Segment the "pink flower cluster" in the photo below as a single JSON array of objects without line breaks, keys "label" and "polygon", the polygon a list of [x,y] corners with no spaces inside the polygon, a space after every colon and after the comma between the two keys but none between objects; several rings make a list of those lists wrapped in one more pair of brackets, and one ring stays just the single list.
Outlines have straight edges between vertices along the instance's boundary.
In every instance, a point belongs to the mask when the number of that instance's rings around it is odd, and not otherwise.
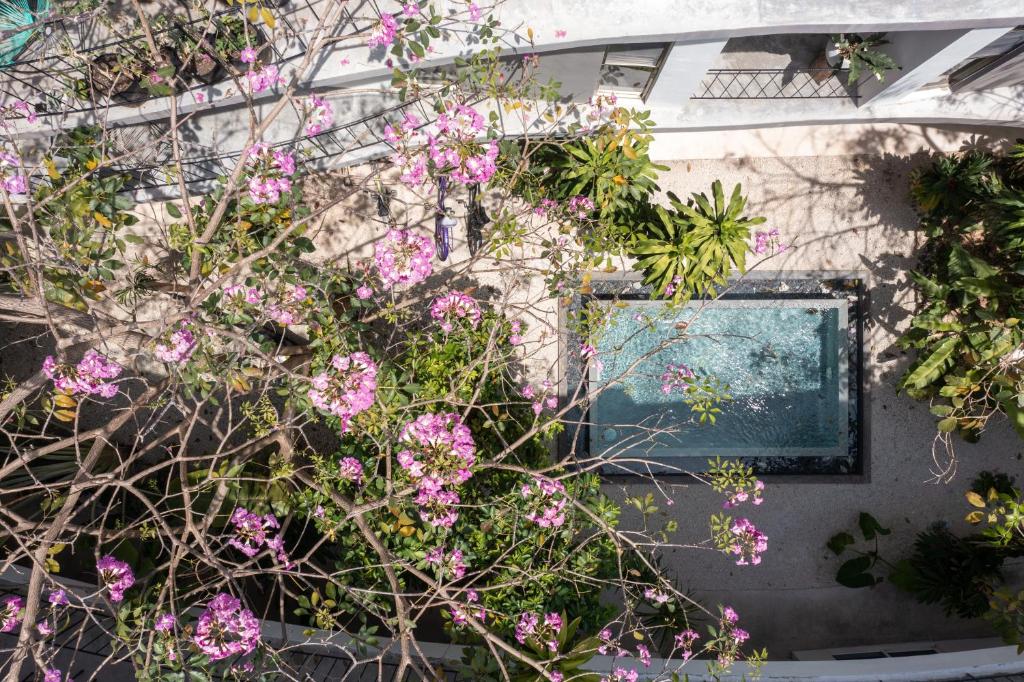
[{"label": "pink flower cluster", "polygon": [[367,44],[369,48],[383,47],[387,47],[393,44],[396,38],[398,31],[398,23],[394,15],[388,13],[380,14],[379,20],[372,28]]},{"label": "pink flower cluster", "polygon": [[[260,516],[240,506],[234,510],[229,522],[234,526],[234,535],[228,543],[250,558],[256,556],[265,545],[275,550],[281,543],[276,540],[277,535],[271,535],[267,532],[278,530],[280,526],[275,516],[271,514]],[[287,556],[285,555],[282,563],[287,563]]]},{"label": "pink flower cluster", "polygon": [[554,612],[546,613],[541,620],[540,615],[534,612],[522,612],[515,627],[515,638],[521,644],[525,644],[529,637],[544,644],[550,652],[556,652],[558,648],[557,638],[563,623],[561,616]]},{"label": "pink flower cluster", "polygon": [[47,377],[53,381],[56,389],[69,395],[81,394],[90,395],[99,395],[104,398],[111,398],[117,394],[117,385],[104,380],[117,378],[123,370],[121,366],[93,350],[88,350],[75,368],[57,363],[53,356],[46,356],[41,369]]},{"label": "pink flower cluster", "polygon": [[19,164],[18,158],[12,154],[3,151],[0,155],[0,187],[7,193],[11,195],[17,195],[26,194],[28,190],[27,180],[25,176],[18,172]]},{"label": "pink flower cluster", "polygon": [[307,136],[317,136],[332,125],[334,120],[334,110],[332,104],[321,96],[313,95],[305,102],[305,107],[307,115],[305,132]]},{"label": "pink flower cluster", "polygon": [[57,589],[50,592],[48,596],[48,602],[53,606],[59,606],[68,605],[69,603],[65,590],[61,589]]},{"label": "pink flower cluster", "polygon": [[11,112],[12,111],[21,113],[29,124],[35,123],[39,120],[34,106],[30,105],[27,101],[21,100],[16,100],[10,107]]},{"label": "pink flower cluster", "polygon": [[246,74],[250,91],[252,93],[260,93],[276,85],[284,84],[285,80],[280,74],[277,66],[273,65],[265,65],[258,69],[250,69]]},{"label": "pink flower cluster", "polygon": [[418,485],[418,492],[416,501],[425,520],[435,527],[451,527],[458,518],[458,514],[452,507],[460,501],[459,495],[453,489],[473,476],[471,469],[475,463],[475,446],[470,429],[463,424],[459,415],[454,413],[425,414],[406,424],[401,431],[400,440],[409,447],[397,454],[398,463]]},{"label": "pink flower cluster", "polygon": [[486,183],[497,170],[496,161],[499,150],[497,140],[490,140],[485,145],[476,141],[485,129],[485,118],[472,107],[465,104],[448,102],[444,110],[425,134],[418,130],[422,122],[415,116],[407,113],[401,124],[385,126],[385,139],[397,149],[390,159],[401,171],[401,182],[411,186],[419,186],[428,176],[448,175],[453,181],[465,184]]},{"label": "pink flower cluster", "polygon": [[262,303],[263,299],[263,294],[261,290],[255,287],[246,287],[240,284],[227,286],[223,290],[223,295],[226,302],[238,305],[246,304],[255,305]]},{"label": "pink flower cluster", "polygon": [[353,457],[345,457],[339,460],[339,476],[341,479],[356,483],[361,483],[363,476],[363,465],[359,460]]},{"label": "pink flower cluster", "polygon": [[431,306],[431,317],[439,322],[443,331],[450,334],[454,329],[454,323],[463,320],[467,320],[472,328],[476,329],[482,317],[481,309],[475,300],[470,296],[461,292],[453,291],[435,298]]},{"label": "pink flower cluster", "polygon": [[108,555],[99,559],[96,565],[101,583],[109,589],[111,602],[118,603],[123,600],[125,590],[129,589],[135,582],[135,577],[129,565],[125,562],[119,560],[112,556]]},{"label": "pink flower cluster", "polygon": [[661,390],[663,394],[669,395],[674,391],[685,393],[695,375],[689,367],[682,363],[677,364],[671,363],[666,366],[665,372],[661,376],[662,385]]},{"label": "pink flower cluster", "polygon": [[510,329],[511,333],[508,338],[509,344],[515,346],[521,345],[523,343],[522,330],[522,322],[518,320],[515,320],[510,323]]},{"label": "pink flower cluster", "polygon": [[279,303],[272,305],[267,309],[267,313],[270,318],[281,326],[287,326],[298,323],[302,319],[301,306],[307,299],[308,293],[306,288],[301,285],[294,285],[283,294]]},{"label": "pink flower cluster", "polygon": [[683,661],[688,661],[693,655],[693,646],[696,640],[700,639],[700,635],[695,630],[687,628],[674,636],[674,646],[681,651],[681,657]]},{"label": "pink flower cluster", "polygon": [[545,198],[540,201],[533,209],[534,214],[538,216],[545,216],[550,212],[554,211],[559,208],[559,204],[556,200]]},{"label": "pink flower cluster", "polygon": [[182,320],[178,329],[171,333],[168,339],[156,345],[154,355],[161,361],[171,364],[182,364],[188,361],[196,349],[198,343],[191,320]]},{"label": "pink flower cluster", "polygon": [[577,195],[570,198],[568,204],[568,211],[570,215],[580,220],[587,219],[595,208],[594,202],[590,198],[581,195]]},{"label": "pink flower cluster", "polygon": [[455,606],[450,607],[450,611],[454,625],[458,626],[466,624],[471,616],[481,621],[486,620],[486,610],[482,607],[477,607],[474,612],[474,609],[468,605],[476,605],[480,599],[477,590],[469,589],[466,594],[467,607]]},{"label": "pink flower cluster", "polygon": [[565,508],[567,501],[564,485],[558,481],[539,478],[535,478],[531,483],[524,483],[520,489],[521,496],[526,500],[528,509],[526,518],[542,528],[559,527],[565,523]]},{"label": "pink flower cluster", "polygon": [[158,632],[171,632],[175,628],[176,622],[175,616],[171,613],[162,613],[155,619],[154,629]]},{"label": "pink flower cluster", "polygon": [[73,682],[70,676],[71,675],[65,676],[61,670],[57,668],[47,668],[44,675],[43,682]]},{"label": "pink flower cluster", "polygon": [[723,504],[723,508],[728,509],[737,507],[741,503],[750,499],[753,505],[758,506],[764,502],[762,494],[766,485],[761,481],[756,479],[750,487],[750,492],[744,487],[740,487],[735,490]]},{"label": "pink flower cluster", "polygon": [[586,114],[586,118],[589,123],[594,124],[606,119],[610,113],[614,110],[617,104],[617,97],[613,94],[600,94],[592,97],[589,101],[589,108]]},{"label": "pink flower cluster", "polygon": [[398,284],[415,284],[423,280],[432,273],[432,259],[434,255],[434,246],[432,240],[424,236],[418,236],[407,230],[391,229],[384,238],[375,244],[374,255],[377,274],[386,286],[392,286]]},{"label": "pink flower cluster", "polygon": [[676,292],[676,289],[682,281],[682,277],[679,275],[675,275],[672,279],[669,284],[665,288],[663,294],[664,296],[669,297],[673,296]]},{"label": "pink flower cluster", "polygon": [[[727,641],[727,645],[731,647],[736,647],[748,640],[750,636],[747,631],[736,626],[738,619],[738,615],[732,607],[727,606],[722,609],[722,616],[720,620],[720,633]],[[725,664],[732,661],[727,660],[723,660],[723,655],[720,655],[719,662]]]},{"label": "pink flower cluster", "polygon": [[251,611],[242,607],[238,599],[226,593],[219,593],[208,605],[197,621],[193,641],[202,653],[206,654],[212,662],[232,656],[249,654],[255,649],[260,639],[260,624]]},{"label": "pink flower cluster", "polygon": [[554,393],[554,388],[551,381],[545,380],[538,389],[528,384],[523,386],[521,390],[523,397],[532,401],[532,409],[535,415],[539,416],[545,407],[552,410],[556,409],[558,405],[558,397]]},{"label": "pink flower cluster", "polygon": [[295,173],[296,165],[294,157],[291,153],[280,150],[272,150],[265,142],[251,146],[246,155],[246,162],[250,175],[248,183],[249,197],[255,204],[276,203],[283,193],[289,192],[292,187],[291,176]]},{"label": "pink flower cluster", "polygon": [[341,430],[343,434],[348,431],[350,421],[355,415],[368,409],[373,405],[377,386],[376,378],[378,370],[377,365],[369,355],[363,352],[357,352],[346,356],[334,355],[331,360],[332,372],[322,372],[313,378],[307,396],[315,407],[338,417],[341,421]]},{"label": "pink flower cluster", "polygon": [[448,554],[443,546],[439,546],[429,551],[425,558],[427,563],[436,565],[442,578],[450,576],[455,580],[459,580],[463,578],[465,574],[466,568],[461,550],[457,549]]},{"label": "pink flower cluster", "polygon": [[788,247],[780,242],[780,233],[778,229],[773,229],[769,231],[757,231],[755,234],[755,244],[753,250],[756,255],[763,255],[771,250],[778,254],[782,252]]},{"label": "pink flower cluster", "polygon": [[649,587],[644,590],[644,597],[656,606],[660,606],[669,601],[671,595],[653,588]]},{"label": "pink flower cluster", "polygon": [[10,595],[0,600],[0,632],[5,633],[13,632],[18,626],[21,621],[24,602],[20,596]]},{"label": "pink flower cluster", "polygon": [[730,548],[731,553],[738,557],[736,565],[758,565],[761,561],[761,555],[768,547],[767,537],[761,532],[746,518],[740,518],[734,522],[730,529],[733,538]]}]

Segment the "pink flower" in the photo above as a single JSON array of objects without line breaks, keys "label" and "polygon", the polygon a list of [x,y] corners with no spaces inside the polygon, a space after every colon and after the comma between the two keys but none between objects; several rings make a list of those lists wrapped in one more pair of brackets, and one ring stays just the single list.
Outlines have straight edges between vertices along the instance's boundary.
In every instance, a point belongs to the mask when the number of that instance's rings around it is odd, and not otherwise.
[{"label": "pink flower", "polygon": [[121,366],[93,350],[88,350],[75,368],[57,363],[53,356],[47,356],[41,369],[47,377],[52,380],[56,389],[69,395],[81,394],[88,395],[98,395],[104,398],[111,398],[117,394],[117,385],[104,380],[117,378],[123,370]]},{"label": "pink flower", "polygon": [[21,621],[24,602],[20,596],[10,595],[0,600],[0,632],[6,633],[13,632]]},{"label": "pink flower", "polygon": [[193,94],[193,96],[196,102],[201,103],[205,101],[206,97],[205,93],[199,92]]},{"label": "pink flower", "polygon": [[353,482],[358,483],[362,480],[363,474],[363,465],[359,460],[353,457],[344,457],[339,462],[339,475],[342,479]]},{"label": "pink flower", "polygon": [[251,93],[257,93],[262,92],[276,85],[284,84],[284,78],[280,76],[278,68],[274,65],[267,65],[257,71],[249,70],[246,75]]},{"label": "pink flower", "polygon": [[208,605],[204,612],[197,621],[193,641],[202,653],[206,654],[212,662],[236,655],[243,655],[251,653],[259,643],[260,633],[259,623],[251,611],[242,607],[239,600],[226,593],[219,593]]},{"label": "pink flower", "polygon": [[661,380],[662,384],[661,389],[665,395],[669,395],[675,391],[685,394],[690,385],[690,380],[694,378],[694,372],[683,363],[675,364],[671,363],[666,366],[666,370],[661,376]]},{"label": "pink flower", "polygon": [[171,364],[184,364],[192,355],[196,349],[198,342],[192,329],[190,321],[182,320],[177,330],[171,333],[165,341],[157,344],[154,353],[158,360]]},{"label": "pink flower", "polygon": [[642,644],[637,645],[638,656],[642,664],[646,667],[650,667],[652,658],[648,647]]},{"label": "pink flower", "polygon": [[451,333],[454,329],[454,324],[463,320],[467,321],[472,329],[476,329],[482,317],[480,307],[474,299],[466,294],[456,291],[452,291],[442,296],[436,297],[431,306],[431,317],[440,322],[440,326],[445,333]]},{"label": "pink flower", "polygon": [[420,15],[421,11],[419,7],[417,2],[408,2],[403,5],[402,14],[404,18],[414,18]]},{"label": "pink flower", "polygon": [[255,63],[257,56],[256,50],[252,46],[248,46],[241,50],[239,57],[240,61],[244,63],[249,64]]},{"label": "pink flower", "polygon": [[352,417],[370,408],[374,403],[377,386],[376,378],[378,370],[377,366],[370,356],[362,352],[357,352],[347,356],[332,356],[331,365],[334,371],[324,371],[313,377],[307,395],[314,407],[337,417],[341,420],[341,433],[347,432]]},{"label": "pink flower", "polygon": [[[61,670],[56,668],[48,668],[44,675],[44,682],[64,682],[65,679]],[[72,682],[69,676],[65,682]]]},{"label": "pink flower", "polygon": [[446,553],[444,546],[437,547],[428,552],[425,558],[427,563],[437,565],[439,572],[441,578],[450,575],[455,580],[459,580],[463,578],[465,574],[466,568],[461,550],[455,549],[450,553]]},{"label": "pink flower", "polygon": [[585,196],[577,195],[570,198],[568,204],[568,210],[571,215],[581,220],[586,219],[593,210],[595,206],[592,200]]},{"label": "pink flower", "polygon": [[340,60],[340,65],[342,66],[346,66],[350,64],[351,63],[349,57],[345,57]]},{"label": "pink flower", "polygon": [[780,239],[780,233],[778,229],[773,229],[767,232],[758,230],[755,234],[755,245],[752,251],[757,255],[764,255],[770,248],[774,247],[776,253],[780,253],[786,249],[786,245],[781,244]]},{"label": "pink flower", "polygon": [[36,628],[40,635],[44,636],[48,636],[52,634],[54,630],[52,626],[47,620],[42,620],[37,623]]},{"label": "pink flower", "polygon": [[415,502],[421,507],[420,512],[432,525],[450,527],[459,515],[451,508],[460,501],[458,494],[452,489],[472,477],[472,468],[476,461],[476,448],[469,428],[462,424],[461,417],[454,413],[422,415],[404,426],[400,434],[400,441],[408,447],[398,453],[396,457],[400,465],[417,485],[419,491]]},{"label": "pink flower", "polygon": [[229,522],[234,526],[235,536],[230,539],[228,544],[234,547],[250,558],[256,556],[271,536],[267,532],[280,528],[277,519],[271,514],[261,516],[251,512],[240,506],[234,510]]},{"label": "pink flower", "polygon": [[746,518],[742,518],[735,521],[730,529],[732,536],[732,542],[729,551],[738,557],[736,565],[758,565],[761,561],[761,554],[767,550],[768,543],[766,535],[761,532]]},{"label": "pink flower", "polygon": [[19,160],[15,155],[5,152],[0,152],[0,187],[10,195],[17,195],[26,194],[28,190],[27,180],[25,176],[19,172]]},{"label": "pink flower", "polygon": [[565,523],[565,508],[568,502],[565,488],[562,482],[535,477],[532,482],[523,484],[520,489],[521,496],[526,501],[527,509],[526,518],[542,528],[559,527]]},{"label": "pink flower", "polygon": [[398,29],[398,23],[393,15],[386,13],[381,15],[379,20],[372,29],[367,43],[369,48],[384,47],[388,47],[394,43]]},{"label": "pink flower", "polygon": [[478,22],[482,17],[482,13],[480,7],[476,3],[471,1],[467,6],[470,21],[474,22]]},{"label": "pink flower", "polygon": [[305,107],[307,114],[307,118],[305,131],[307,136],[313,136],[318,135],[333,124],[334,118],[334,109],[330,102],[323,98],[313,94],[306,102]]},{"label": "pink flower", "polygon": [[51,591],[48,597],[48,602],[54,606],[67,605],[69,602],[64,589],[57,589],[52,591]]},{"label": "pink flower", "polygon": [[377,242],[374,249],[374,257],[377,274],[386,286],[392,286],[396,284],[414,284],[423,280],[432,273],[432,259],[434,255],[433,241],[427,237],[415,235],[411,231],[391,229],[383,239]]},{"label": "pink flower", "polygon": [[170,613],[163,613],[157,617],[153,628],[158,632],[172,632],[176,624],[176,619],[174,615]]},{"label": "pink flower", "polygon": [[555,31],[555,38],[558,39],[565,38],[567,35],[567,31],[559,29]]},{"label": "pink flower", "polygon": [[135,577],[129,565],[112,556],[108,555],[99,559],[96,565],[100,580],[104,587],[108,588],[110,593],[110,600],[116,604],[123,600],[125,590],[129,589],[135,582]]},{"label": "pink flower", "polygon": [[12,104],[12,108],[16,111],[21,112],[25,117],[27,122],[30,124],[37,122],[38,118],[35,108],[33,107],[27,102],[23,100],[17,100]]},{"label": "pink flower", "polygon": [[372,297],[374,293],[373,289],[371,287],[364,284],[356,289],[356,296],[361,300],[366,300]]}]

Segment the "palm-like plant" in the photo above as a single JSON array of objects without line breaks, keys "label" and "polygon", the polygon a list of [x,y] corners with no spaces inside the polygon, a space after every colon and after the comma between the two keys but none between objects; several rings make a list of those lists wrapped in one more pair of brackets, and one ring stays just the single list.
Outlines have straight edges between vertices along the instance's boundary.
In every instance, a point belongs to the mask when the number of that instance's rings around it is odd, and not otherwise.
[{"label": "palm-like plant", "polygon": [[863,36],[856,34],[841,34],[830,36],[837,51],[849,63],[848,85],[854,85],[859,79],[862,71],[866,70],[870,72],[880,81],[884,80],[886,71],[900,68],[894,59],[877,48],[888,43],[880,33]]},{"label": "palm-like plant", "polygon": [[745,259],[752,227],[764,223],[766,218],[745,216],[746,199],[742,195],[742,187],[737,183],[727,203],[721,182],[717,180],[712,184],[712,196],[694,193],[685,205],[673,194],[668,194],[673,212],[657,206],[658,221],[653,221],[648,227],[650,235],[630,251],[639,258],[635,268],[644,272],[644,284],[652,285],[656,296],[670,295],[677,301],[696,295],[715,294],[715,287],[726,283],[734,267],[741,273],[745,273]]}]

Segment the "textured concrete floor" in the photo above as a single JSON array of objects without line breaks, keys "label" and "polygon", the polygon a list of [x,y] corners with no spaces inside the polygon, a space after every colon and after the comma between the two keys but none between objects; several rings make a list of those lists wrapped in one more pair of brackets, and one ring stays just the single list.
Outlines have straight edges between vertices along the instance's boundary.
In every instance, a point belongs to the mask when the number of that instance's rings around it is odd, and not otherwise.
[{"label": "textured concrete floor", "polygon": [[[864,333],[867,392],[866,476],[843,479],[768,479],[765,504],[740,510],[769,536],[769,549],[761,566],[736,566],[726,557],[711,551],[680,550],[667,562],[703,602],[734,605],[755,646],[768,646],[772,659],[787,658],[793,650],[987,636],[991,634],[983,622],[945,618],[939,606],[925,606],[887,584],[861,591],[839,587],[832,578],[839,563],[824,546],[829,537],[840,530],[855,529],[858,512],[868,511],[894,530],[883,546],[890,557],[899,558],[919,531],[934,521],[950,521],[955,529],[965,529],[963,492],[976,472],[995,468],[1022,477],[1022,442],[1003,424],[992,427],[977,446],[957,442],[958,466],[952,483],[933,483],[932,440],[936,430],[927,406],[895,394],[894,383],[911,359],[893,346],[897,333],[906,326],[915,295],[906,285],[906,272],[921,241],[907,196],[908,175],[925,157],[863,154],[854,156],[696,160],[671,163],[671,171],[662,175],[661,187],[681,195],[692,190],[707,190],[717,177],[728,187],[740,181],[750,198],[749,213],[766,216],[795,247],[764,267],[774,270],[861,270],[870,275],[870,320]],[[698,542],[707,535],[706,518],[722,501],[705,486],[681,485],[670,488],[675,505],[665,508],[680,522],[680,542]],[[648,482],[612,487],[616,495],[656,492]]]}]

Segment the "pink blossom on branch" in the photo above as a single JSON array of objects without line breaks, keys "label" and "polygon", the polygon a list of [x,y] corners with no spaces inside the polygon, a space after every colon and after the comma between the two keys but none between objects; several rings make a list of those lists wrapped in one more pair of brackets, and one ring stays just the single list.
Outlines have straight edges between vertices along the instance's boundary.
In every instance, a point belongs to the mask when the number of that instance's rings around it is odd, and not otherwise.
[{"label": "pink blossom on branch", "polygon": [[56,389],[69,395],[81,394],[86,395],[99,395],[104,398],[111,398],[117,394],[117,385],[106,380],[115,379],[124,371],[122,367],[94,350],[89,350],[75,367],[59,364],[53,356],[46,356],[41,369],[47,377],[53,381]]},{"label": "pink blossom on branch", "polygon": [[13,632],[21,621],[24,602],[20,596],[10,595],[0,600],[0,632],[5,633]]},{"label": "pink blossom on branch", "polygon": [[111,601],[117,603],[123,600],[125,591],[135,584],[135,577],[129,565],[125,562],[119,560],[112,556],[108,555],[99,559],[96,565],[100,581],[109,591]]},{"label": "pink blossom on branch", "polygon": [[348,431],[349,423],[354,416],[370,408],[374,402],[377,385],[376,378],[378,370],[376,363],[366,353],[357,352],[347,356],[333,356],[331,360],[332,371],[324,371],[313,377],[307,396],[316,408],[340,418],[343,433]]},{"label": "pink blossom on branch", "polygon": [[475,300],[469,295],[456,291],[452,291],[444,295],[435,298],[431,306],[431,317],[439,322],[443,331],[450,334],[454,329],[455,324],[463,321],[467,322],[472,329],[476,329],[482,317],[481,309]]},{"label": "pink blossom on branch", "polygon": [[196,624],[193,641],[202,653],[206,654],[212,662],[237,655],[245,655],[254,651],[260,640],[260,624],[251,611],[242,607],[238,599],[226,593],[219,593],[208,605]]},{"label": "pink blossom on branch", "polygon": [[305,131],[307,136],[314,136],[318,135],[328,128],[330,128],[334,121],[334,110],[332,104],[325,99],[316,95],[312,95],[306,102],[305,107],[307,114]]},{"label": "pink blossom on branch", "polygon": [[527,519],[543,528],[560,527],[565,523],[565,508],[568,501],[565,487],[561,482],[537,477],[532,482],[521,484],[520,495],[527,503]]},{"label": "pink blossom on branch", "polygon": [[433,241],[427,237],[415,235],[411,231],[391,229],[384,238],[376,243],[374,249],[374,258],[377,274],[386,287],[398,284],[415,284],[423,280],[432,273],[432,260],[435,251]]},{"label": "pink blossom on branch", "polygon": [[380,16],[379,20],[372,28],[367,44],[369,48],[383,47],[387,47],[393,44],[396,38],[398,30],[398,23],[394,15],[385,13]]}]

